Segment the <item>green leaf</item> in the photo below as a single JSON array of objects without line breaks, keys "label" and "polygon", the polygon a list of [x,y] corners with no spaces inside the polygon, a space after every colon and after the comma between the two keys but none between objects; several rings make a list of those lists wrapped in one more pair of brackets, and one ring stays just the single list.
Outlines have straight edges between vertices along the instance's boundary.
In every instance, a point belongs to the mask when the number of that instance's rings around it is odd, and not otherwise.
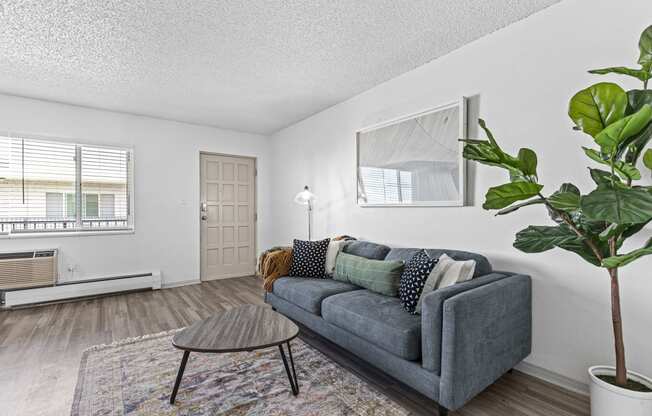
[{"label": "green leaf", "polygon": [[600,241],[607,241],[611,238],[619,235],[625,231],[625,230],[631,226],[631,224],[618,224],[612,223],[604,230],[599,234]]},{"label": "green leaf", "polygon": [[635,165],[644,149],[652,138],[652,122],[648,126],[635,136],[631,138],[628,142],[626,147],[621,147],[617,156],[619,158],[621,157],[622,153],[626,151],[625,161],[630,164]]},{"label": "green leaf", "polygon": [[502,209],[495,214],[497,215],[505,215],[513,212],[523,207],[533,205],[539,204],[543,204],[545,200],[538,198],[537,199],[533,199],[522,203],[510,206],[506,208]]},{"label": "green leaf", "polygon": [[588,219],[598,221],[606,221],[618,224],[633,224],[642,223],[648,221],[652,218],[652,194],[649,190],[642,188],[630,188],[620,185],[613,186],[609,185],[604,185],[599,187],[588,195],[581,197],[580,206],[581,209]]},{"label": "green leaf", "polygon": [[[624,179],[629,180],[627,179],[636,180],[641,179],[641,174],[639,170],[634,166],[626,162],[622,161],[615,161],[614,164],[614,169],[617,174]],[[582,147],[586,155],[591,159],[599,163],[611,167],[610,162],[604,158],[600,153],[593,149]]]},{"label": "green leaf", "polygon": [[565,224],[564,215],[570,219],[574,225],[592,238],[592,239],[602,232],[606,226],[605,225],[604,221],[592,221],[586,218],[586,216],[579,210],[564,213],[547,206],[550,219],[558,224]]},{"label": "green leaf", "polygon": [[641,110],[614,123],[608,126],[595,137],[595,141],[600,146],[603,153],[608,154],[613,154],[622,143],[642,131],[652,120],[652,106],[645,104]]},{"label": "green leaf", "polygon": [[626,239],[634,235],[643,229],[650,221],[642,222],[644,223],[632,224],[611,224],[601,232],[600,232],[598,237],[600,241],[607,242],[610,238],[614,237],[618,238],[616,243],[618,248],[623,244]]},{"label": "green leaf", "polygon": [[[600,262],[586,242],[587,239],[577,236],[567,225],[563,224],[558,226],[531,226],[517,233],[514,247],[526,253],[537,253],[549,250],[556,247],[573,252],[579,255],[588,262],[596,266],[600,266]],[[603,256],[608,252],[608,248],[606,244],[596,242],[595,245]]]},{"label": "green leaf", "polygon": [[608,268],[613,268],[622,267],[630,263],[643,256],[652,254],[652,248],[641,248],[626,254],[617,256],[613,256],[605,258],[602,262],[602,266]]},{"label": "green leaf", "polygon": [[640,56],[638,62],[641,66],[648,68],[652,67],[652,26],[650,26],[644,30],[641,36],[639,43]]},{"label": "green leaf", "polygon": [[578,195],[580,194],[580,192],[579,188],[571,183],[563,183],[560,187],[559,191],[557,192],[569,192],[574,193]]},{"label": "green leaf", "polygon": [[630,224],[630,226],[623,231],[622,236],[623,240],[630,237],[634,235],[643,229],[650,221],[649,219],[649,221],[637,224]]},{"label": "green leaf", "polygon": [[576,211],[568,213],[573,222],[576,226],[587,234],[593,239],[603,232],[606,227],[606,223],[603,221],[595,221],[588,219],[579,209]]},{"label": "green leaf", "polygon": [[[575,253],[582,257],[583,259],[591,264],[599,267],[601,265],[600,261],[596,256],[593,251],[589,246],[584,238],[577,237],[563,242],[558,245],[559,248]],[[600,252],[604,256],[608,251],[608,247],[604,243],[600,244],[596,243]]]},{"label": "green leaf", "polygon": [[485,119],[479,118],[478,121],[479,126],[482,128],[490,143],[496,148],[500,149],[500,148],[495,139],[492,132],[490,130],[486,125]]},{"label": "green leaf", "polygon": [[[630,139],[623,145],[620,146],[617,156],[618,160],[626,151],[625,161],[635,166],[644,149],[652,138],[652,122],[646,128]],[[627,114],[634,114],[646,105],[652,106],[652,90],[631,90],[627,92],[629,102]]]},{"label": "green leaf", "polygon": [[652,74],[650,72],[643,69],[635,69],[623,67],[611,67],[607,68],[591,70],[587,72],[594,74],[601,74],[601,75],[613,73],[634,77],[642,81],[646,81],[652,78]]},{"label": "green leaf", "polygon": [[480,142],[476,141],[472,142],[465,140],[466,144],[463,150],[463,157],[468,160],[473,160],[486,165],[503,168],[509,171],[511,177],[526,179],[520,169],[520,161],[512,156],[504,154],[501,150],[494,147],[488,141]]},{"label": "green leaf", "polygon": [[643,157],[643,162],[644,164],[647,168],[652,170],[652,149],[647,149],[644,154]]},{"label": "green leaf", "polygon": [[641,257],[652,254],[652,240],[651,238],[644,247],[637,249],[623,255],[613,256],[605,258],[602,262],[602,266],[608,268],[613,268],[622,267],[636,260]]},{"label": "green leaf", "polygon": [[[527,148],[523,153],[523,160],[512,156],[506,153],[501,149],[490,130],[487,127],[483,119],[479,119],[478,123],[485,132],[488,138],[488,141],[476,140],[460,140],[466,143],[463,152],[463,157],[469,160],[473,160],[486,165],[502,168],[508,170],[511,182],[524,181],[529,182],[536,178],[536,154]],[[519,157],[522,155],[520,151]]]},{"label": "green leaf", "polygon": [[547,199],[550,205],[557,209],[564,211],[573,211],[579,209],[580,199],[580,195],[572,192],[556,192]]},{"label": "green leaf", "polygon": [[543,186],[539,184],[528,182],[513,182],[490,188],[487,192],[483,206],[484,209],[501,209],[507,207],[513,203],[522,200],[528,199],[538,195],[538,193],[542,190]]},{"label": "green leaf", "polygon": [[568,113],[570,117],[582,131],[594,137],[602,131],[607,126],[623,118],[627,107],[627,96],[624,90],[614,83],[599,83],[580,91],[571,98]]},{"label": "green leaf", "polygon": [[500,158],[492,146],[486,141],[475,141],[471,142],[464,139],[465,145],[463,151],[463,157],[467,159],[485,163],[492,163],[499,166],[500,164]]},{"label": "green leaf", "polygon": [[518,156],[521,166],[521,170],[524,174],[529,176],[536,177],[537,175],[536,171],[537,167],[537,157],[536,153],[532,150],[528,148],[523,148],[519,150]]},{"label": "green leaf", "polygon": [[546,251],[566,242],[577,238],[577,235],[572,232],[567,226],[563,225],[557,226],[530,226],[523,230],[519,231],[516,235],[516,239],[513,245],[517,249],[526,253],[537,253]]},{"label": "green leaf", "polygon": [[554,208],[559,210],[571,212],[576,210],[579,208],[580,192],[576,186],[570,183],[565,183],[561,185],[560,189],[551,195],[548,199],[548,203]]},{"label": "green leaf", "polygon": [[596,184],[597,185],[612,184],[612,177],[616,182],[620,182],[620,178],[618,176],[614,176],[609,172],[598,169],[589,168],[590,174],[591,177]]},{"label": "green leaf", "polygon": [[652,90],[640,90],[637,89],[633,90],[627,91],[628,101],[628,105],[627,114],[633,114],[637,112],[642,109],[646,105],[652,105]]}]

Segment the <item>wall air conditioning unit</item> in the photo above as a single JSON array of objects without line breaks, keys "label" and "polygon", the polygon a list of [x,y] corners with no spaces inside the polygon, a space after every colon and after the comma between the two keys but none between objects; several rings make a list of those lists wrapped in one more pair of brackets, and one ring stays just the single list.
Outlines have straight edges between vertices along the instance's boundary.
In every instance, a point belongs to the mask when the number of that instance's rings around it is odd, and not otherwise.
[{"label": "wall air conditioning unit", "polygon": [[58,277],[58,270],[57,249],[50,249],[48,250],[38,250],[7,253],[0,253],[0,290],[10,290],[31,288],[49,286],[55,285]]}]

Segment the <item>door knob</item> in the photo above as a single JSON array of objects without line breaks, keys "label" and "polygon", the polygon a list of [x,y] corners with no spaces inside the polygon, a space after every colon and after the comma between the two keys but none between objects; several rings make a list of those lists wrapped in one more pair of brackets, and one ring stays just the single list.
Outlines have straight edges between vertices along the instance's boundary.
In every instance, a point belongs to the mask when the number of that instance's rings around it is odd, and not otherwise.
[{"label": "door knob", "polygon": [[207,203],[205,202],[201,202],[200,206],[201,220],[205,221],[207,218],[206,211],[207,213]]}]

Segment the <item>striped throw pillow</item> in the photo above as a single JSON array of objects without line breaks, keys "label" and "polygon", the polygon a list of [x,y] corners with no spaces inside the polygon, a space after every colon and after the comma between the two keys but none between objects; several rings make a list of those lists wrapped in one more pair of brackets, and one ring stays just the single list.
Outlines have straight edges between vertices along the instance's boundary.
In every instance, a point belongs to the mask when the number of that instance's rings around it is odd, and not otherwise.
[{"label": "striped throw pillow", "polygon": [[418,301],[415,313],[421,313],[422,303],[423,297],[432,291],[446,287],[472,279],[475,270],[476,264],[475,260],[457,261],[443,253],[439,258],[437,265],[433,269],[427,279]]}]

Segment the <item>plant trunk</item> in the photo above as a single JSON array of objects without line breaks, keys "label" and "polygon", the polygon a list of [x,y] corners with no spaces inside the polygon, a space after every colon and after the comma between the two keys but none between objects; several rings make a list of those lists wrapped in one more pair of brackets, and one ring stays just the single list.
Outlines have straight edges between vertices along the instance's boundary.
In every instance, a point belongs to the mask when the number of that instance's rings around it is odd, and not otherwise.
[{"label": "plant trunk", "polygon": [[618,268],[608,269],[611,279],[611,292],[612,314],[612,319],[615,345],[616,365],[616,384],[624,387],[627,382],[627,373],[625,359],[625,355],[622,324],[620,302],[618,274]]}]

